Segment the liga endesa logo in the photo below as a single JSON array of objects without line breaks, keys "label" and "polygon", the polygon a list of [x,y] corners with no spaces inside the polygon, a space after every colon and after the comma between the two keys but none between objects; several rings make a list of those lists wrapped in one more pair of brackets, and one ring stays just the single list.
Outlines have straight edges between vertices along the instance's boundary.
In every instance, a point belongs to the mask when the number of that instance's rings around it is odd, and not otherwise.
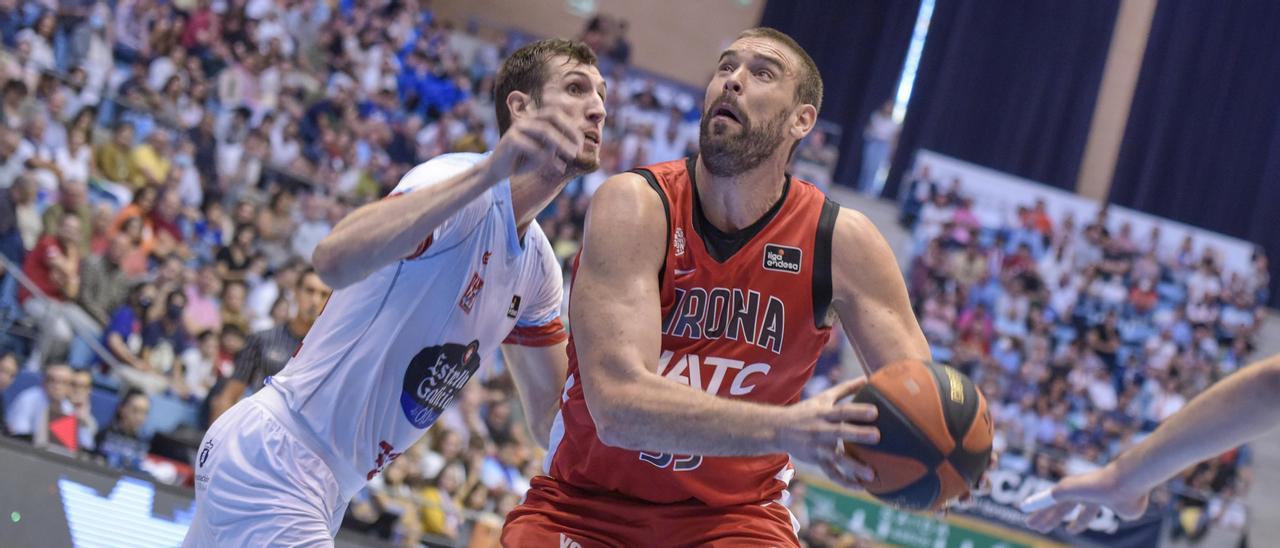
[{"label": "liga endesa logo", "polygon": [[766,270],[799,274],[801,270],[801,265],[803,252],[800,248],[779,245],[775,244],[766,244],[764,249],[763,266]]}]

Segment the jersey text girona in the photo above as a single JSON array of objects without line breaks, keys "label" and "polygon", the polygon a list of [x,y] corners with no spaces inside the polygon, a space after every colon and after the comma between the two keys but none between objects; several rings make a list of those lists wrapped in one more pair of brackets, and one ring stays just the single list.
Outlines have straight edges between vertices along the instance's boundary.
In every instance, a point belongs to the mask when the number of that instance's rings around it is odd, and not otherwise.
[{"label": "jersey text girona", "polygon": [[[671,382],[684,384],[717,396],[777,405],[796,403],[830,334],[828,313],[831,297],[830,250],[838,206],[811,184],[787,177],[781,198],[757,223],[733,234],[722,233],[704,218],[697,197],[693,158],[636,169],[661,197],[668,216],[668,246],[660,277],[662,324],[661,354],[655,357],[658,374]],[[555,479],[585,490],[608,492],[659,504],[695,499],[713,507],[777,500],[794,473],[785,453],[748,457],[707,457],[626,450],[605,445],[598,438],[580,386],[578,358],[570,332],[568,376],[562,398],[562,408],[552,432],[547,471]]]}]

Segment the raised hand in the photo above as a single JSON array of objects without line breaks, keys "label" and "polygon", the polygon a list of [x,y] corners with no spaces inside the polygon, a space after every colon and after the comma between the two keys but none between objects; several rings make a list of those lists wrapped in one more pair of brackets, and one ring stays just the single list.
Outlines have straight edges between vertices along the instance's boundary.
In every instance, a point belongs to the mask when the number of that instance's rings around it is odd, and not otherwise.
[{"label": "raised hand", "polygon": [[491,173],[498,180],[537,171],[568,176],[583,146],[584,135],[582,131],[575,128],[571,118],[563,110],[550,105],[544,105],[536,115],[522,118],[514,122],[503,135],[489,158]]}]

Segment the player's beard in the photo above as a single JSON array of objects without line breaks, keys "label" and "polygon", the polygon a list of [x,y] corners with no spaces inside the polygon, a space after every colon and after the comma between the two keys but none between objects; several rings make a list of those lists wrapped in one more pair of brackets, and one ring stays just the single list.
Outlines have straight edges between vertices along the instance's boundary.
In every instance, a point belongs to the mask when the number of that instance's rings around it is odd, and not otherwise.
[{"label": "player's beard", "polygon": [[599,170],[599,155],[579,150],[578,154],[569,162],[562,171],[550,164],[539,168],[539,175],[550,184],[560,185],[560,189],[570,180]]},{"label": "player's beard", "polygon": [[601,145],[597,144],[595,147],[595,152],[587,152],[580,149],[578,154],[570,165],[569,170],[572,175],[577,176],[588,174],[596,171],[600,168],[599,155]]},{"label": "player's beard", "polygon": [[709,113],[714,107],[703,113],[700,125],[699,146],[703,163],[711,174],[720,177],[733,177],[757,167],[777,149],[781,146],[785,137],[783,126],[787,115],[785,111],[761,124],[754,124],[745,112],[738,112],[740,129],[735,131],[731,123],[720,124],[715,130],[711,126],[712,118]]}]

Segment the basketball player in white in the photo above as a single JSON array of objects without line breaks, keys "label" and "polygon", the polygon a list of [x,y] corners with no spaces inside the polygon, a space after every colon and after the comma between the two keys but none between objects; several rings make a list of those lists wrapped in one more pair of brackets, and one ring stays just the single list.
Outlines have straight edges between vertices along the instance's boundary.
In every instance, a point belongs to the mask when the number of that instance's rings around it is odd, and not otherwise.
[{"label": "basketball player in white", "polygon": [[1031,512],[1027,519],[1028,527],[1044,532],[1052,530],[1073,512],[1078,511],[1066,528],[1070,534],[1082,533],[1097,516],[1101,507],[1112,508],[1121,519],[1136,519],[1145,512],[1150,491],[1186,468],[1254,439],[1273,429],[1280,419],[1280,355],[1274,355],[1241,370],[1211,387],[1159,426],[1154,433],[1099,470],[1065,478],[1052,488],[1028,498],[1022,506],[1023,511]]},{"label": "basketball player in white", "polygon": [[495,98],[501,139],[491,154],[446,154],[411,169],[388,199],[362,207],[338,224],[316,250],[312,261],[323,279],[336,289],[292,360],[257,393],[232,407],[209,429],[198,452],[196,466],[196,513],[184,546],[332,545],[349,499],[431,426],[474,373],[502,347],[536,438],[546,443],[567,366],[565,335],[559,315],[563,285],[559,265],[535,217],[573,177],[596,169],[604,117],[604,84],[593,53],[582,43],[548,39],[518,50],[499,68]]}]

